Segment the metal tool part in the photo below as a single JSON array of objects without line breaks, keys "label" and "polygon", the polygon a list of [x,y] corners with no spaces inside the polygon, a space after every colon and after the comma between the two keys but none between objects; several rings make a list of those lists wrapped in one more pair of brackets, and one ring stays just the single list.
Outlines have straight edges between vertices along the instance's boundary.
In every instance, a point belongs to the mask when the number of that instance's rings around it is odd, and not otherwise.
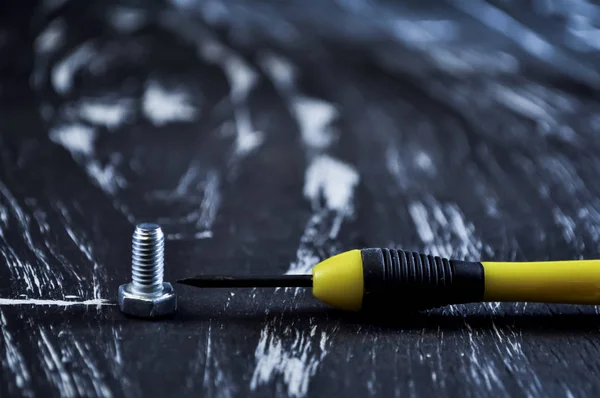
[{"label": "metal tool part", "polygon": [[167,315],[175,311],[177,307],[177,298],[171,283],[163,282],[164,272],[164,235],[160,226],[152,223],[144,223],[137,225],[133,235],[132,248],[132,282],[120,286],[118,292],[119,307],[123,313],[137,317],[152,318]]}]

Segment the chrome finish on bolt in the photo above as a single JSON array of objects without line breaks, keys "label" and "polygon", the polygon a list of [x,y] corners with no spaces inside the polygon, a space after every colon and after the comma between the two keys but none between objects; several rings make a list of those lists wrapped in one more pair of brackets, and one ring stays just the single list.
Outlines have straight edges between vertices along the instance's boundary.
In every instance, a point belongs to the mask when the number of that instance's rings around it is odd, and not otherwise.
[{"label": "chrome finish on bolt", "polygon": [[167,315],[175,311],[177,307],[177,298],[171,284],[163,281],[164,271],[164,235],[159,225],[149,223],[143,223],[136,226],[133,236],[132,251],[132,282],[119,287],[118,294],[119,307],[123,313],[138,317],[152,318]]}]

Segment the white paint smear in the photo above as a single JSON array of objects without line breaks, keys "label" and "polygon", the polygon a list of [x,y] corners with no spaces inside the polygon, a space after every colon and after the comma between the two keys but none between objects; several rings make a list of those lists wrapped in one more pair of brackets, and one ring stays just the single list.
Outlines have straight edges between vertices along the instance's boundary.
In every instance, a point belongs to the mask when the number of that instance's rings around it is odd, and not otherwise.
[{"label": "white paint smear", "polygon": [[564,238],[567,243],[574,243],[577,239],[576,232],[575,234],[576,225],[575,221],[570,217],[564,214],[560,208],[556,207],[553,210],[553,214],[555,223],[561,228],[562,234]]},{"label": "white paint smear", "polygon": [[226,75],[230,88],[230,99],[234,106],[234,115],[237,133],[235,144],[234,153],[238,156],[246,156],[260,146],[264,140],[264,134],[254,129],[247,101],[249,93],[255,88],[259,77],[258,73],[252,68],[238,55],[214,39],[210,38],[206,38],[199,43],[198,52],[207,61],[219,65]]},{"label": "white paint smear", "polygon": [[124,33],[131,33],[141,28],[146,23],[147,19],[146,13],[140,9],[118,6],[109,11],[108,18],[110,23],[117,31]]},{"label": "white paint smear", "polygon": [[249,112],[248,107],[243,107],[235,109],[235,120],[237,129],[237,133],[235,143],[235,154],[239,156],[244,156],[249,154],[261,145],[264,140],[264,135],[260,132],[253,129]]},{"label": "white paint smear", "polygon": [[501,103],[510,109],[518,113],[535,121],[545,121],[552,124],[555,124],[554,118],[550,114],[543,103],[535,98],[529,97],[500,85],[495,85],[493,91],[495,98]]},{"label": "white paint smear", "polygon": [[[199,228],[207,230],[196,234],[196,238],[212,237],[212,233],[210,233],[210,229],[215,221],[216,215],[221,203],[220,179],[217,171],[212,171],[208,173],[205,184],[202,201],[200,205],[200,216],[196,224]],[[206,235],[208,231],[209,236]]]},{"label": "white paint smear", "polygon": [[201,174],[201,170],[197,165],[192,164],[181,178],[174,190],[156,192],[152,197],[179,206],[183,205],[187,209],[189,205],[193,205],[193,210],[181,216],[169,216],[157,219],[159,223],[173,225],[192,225],[196,227],[196,233],[172,233],[167,235],[165,239],[174,240],[206,239],[212,237],[211,229],[221,203],[220,176],[216,170],[211,170],[206,173],[204,181],[200,180]]},{"label": "white paint smear", "polygon": [[304,229],[296,255],[296,261],[292,262],[286,274],[305,274],[310,273],[312,269],[321,259],[317,254],[315,248],[315,241],[319,237],[320,231],[324,222],[326,210],[322,211],[319,211],[311,216]]},{"label": "white paint smear", "polygon": [[4,348],[4,361],[8,366],[9,370],[13,373],[17,387],[22,390],[20,392],[25,396],[29,397],[33,395],[30,388],[31,376],[24,358],[17,346],[12,335],[8,331],[7,322],[4,314],[0,311],[0,322],[2,337]]},{"label": "white paint smear", "polygon": [[37,38],[35,42],[35,51],[39,54],[48,54],[53,52],[61,45],[64,38],[65,30],[65,22],[61,19],[56,19],[49,24],[46,28]]},{"label": "white paint smear", "polygon": [[192,235],[183,234],[181,233],[167,234],[165,237],[166,240],[186,240],[197,239],[195,240],[209,239],[213,237],[213,235],[212,231],[202,231],[204,232],[199,232]]},{"label": "white paint smear", "polygon": [[115,166],[113,164],[101,165],[97,160],[91,160],[86,165],[86,170],[90,178],[107,193],[114,194],[118,189],[126,186],[127,184],[123,177],[117,173]]},{"label": "white paint smear", "polygon": [[456,204],[444,204],[431,200],[424,202],[414,202],[409,205],[409,211],[419,235],[424,245],[423,251],[440,257],[474,260],[479,260],[483,250],[489,255],[493,255],[493,251],[489,245],[484,245],[480,238],[475,234],[475,226],[466,220],[464,216]]},{"label": "white paint smear", "polygon": [[408,45],[420,47],[433,44],[438,44],[441,42],[448,42],[453,40],[460,34],[460,27],[456,22],[449,20],[412,20],[401,18],[393,18],[390,26],[391,30],[395,37]]},{"label": "white paint smear", "polygon": [[310,164],[305,173],[305,182],[303,194],[315,204],[319,204],[321,196],[325,199],[326,207],[332,210],[339,211],[347,211],[351,204],[354,192],[354,188],[357,184],[359,180],[359,176],[356,170],[349,165],[326,155],[322,155],[314,159]]},{"label": "white paint smear", "polygon": [[198,111],[189,101],[189,94],[181,88],[174,90],[168,90],[159,83],[155,81],[151,81],[147,86],[142,101],[142,109],[145,116],[156,126],[161,126],[175,122],[189,122],[194,120],[198,115]]},{"label": "white paint smear", "polygon": [[422,203],[418,202],[416,203],[411,203],[409,206],[409,212],[412,218],[418,233],[423,243],[429,244],[434,241],[434,236],[432,231],[429,225],[429,221],[427,217],[427,211],[425,207]]},{"label": "white paint smear", "polygon": [[230,52],[226,51],[222,57],[217,62],[221,64],[227,76],[230,86],[232,100],[237,103],[246,100],[248,95],[252,89],[254,89],[258,80],[258,74],[238,56]]},{"label": "white paint smear", "polygon": [[334,121],[339,117],[339,111],[334,105],[324,100],[303,96],[295,92],[295,82],[297,72],[292,64],[287,60],[277,55],[270,53],[266,53],[261,56],[259,60],[261,67],[269,77],[278,90],[286,97],[288,107],[298,123],[304,145],[311,149],[323,150],[330,146],[335,136],[331,124]]},{"label": "white paint smear", "polygon": [[420,151],[416,154],[415,159],[415,161],[416,165],[424,171],[430,174],[434,174],[435,172],[435,167],[431,158],[427,153]]},{"label": "white paint smear", "polygon": [[404,189],[408,189],[409,181],[406,168],[399,153],[397,149],[392,146],[388,146],[386,150],[385,155],[386,167],[390,174],[394,177],[396,182],[400,187]]},{"label": "white paint smear", "polygon": [[72,154],[77,162],[85,166],[85,170],[90,178],[107,193],[114,194],[118,188],[122,188],[126,186],[127,182],[117,171],[114,163],[117,161],[118,157],[111,157],[111,162],[105,165],[93,158],[94,150],[94,144],[97,134],[94,128],[77,123],[67,124],[56,127],[50,132],[50,139],[54,142],[62,146]]},{"label": "white paint smear", "polygon": [[483,249],[489,255],[493,254],[491,247],[483,244],[481,240],[475,233],[475,228],[473,224],[467,221],[456,204],[444,204],[431,200],[424,202],[414,202],[409,205],[409,212],[424,246],[422,251],[435,255],[448,258],[479,260]]},{"label": "white paint smear", "polygon": [[96,138],[96,131],[91,127],[77,123],[72,124],[67,124],[59,126],[51,130],[50,135],[50,139],[54,142],[62,146],[68,150],[73,154],[91,155],[94,150],[94,142]]},{"label": "white paint smear", "polygon": [[94,55],[95,51],[91,43],[88,42],[83,44],[74,51],[54,67],[51,78],[53,86],[58,93],[63,95],[67,93],[72,89],[74,74],[89,62]]},{"label": "white paint smear", "polygon": [[19,257],[11,245],[4,241],[1,235],[0,248],[0,257],[3,258],[11,275],[12,281],[26,284],[27,291],[39,295],[43,295],[46,290],[62,289],[63,279],[57,277],[55,267],[50,265],[48,259],[47,249],[44,245],[40,245],[35,242],[31,230],[31,219],[26,214],[23,208],[7,187],[0,180],[0,193],[5,199],[8,204],[8,213],[16,222],[17,227],[20,232],[20,237],[29,251],[20,254],[26,257]]},{"label": "white paint smear", "polygon": [[312,343],[310,339],[316,335],[316,327],[312,328],[310,332],[296,330],[294,340],[289,346],[276,335],[270,331],[270,324],[266,324],[261,333],[261,337],[255,352],[257,363],[250,385],[251,390],[255,390],[259,385],[268,383],[274,379],[276,375],[281,374],[287,387],[287,395],[293,397],[302,397],[307,394],[311,377],[316,373],[319,364],[326,354],[327,335],[322,331],[318,350]]},{"label": "white paint smear", "polygon": [[[296,261],[291,264],[287,274],[306,273],[320,260],[317,254],[317,249],[332,249],[328,237],[335,239],[343,219],[351,214],[354,191],[360,177],[354,168],[325,154],[313,159],[306,170],[304,194],[315,206],[315,211],[307,223],[298,248]],[[327,354],[325,349],[327,341],[326,332],[321,332],[319,347],[312,343],[317,332],[316,326],[311,329],[310,336],[304,330],[292,329],[295,339],[289,347],[280,336],[287,334],[290,329],[281,330],[274,321],[272,324],[267,323],[261,332],[261,336],[255,352],[256,366],[250,386],[252,390],[273,380],[277,375],[281,375],[286,386],[288,395],[294,397],[301,397],[307,394],[310,380]],[[325,200],[325,207],[320,206],[321,195]]]},{"label": "white paint smear", "polygon": [[325,149],[332,143],[334,136],[331,124],[338,116],[338,110],[331,104],[325,101],[317,99],[304,97],[295,97],[291,104],[293,111],[300,127],[302,139],[305,145],[310,148],[319,149]]},{"label": "white paint smear", "polygon": [[0,306],[28,305],[39,306],[108,306],[112,306],[117,305],[109,300],[101,299],[94,299],[79,301],[60,300],[40,299],[10,299],[0,298]]},{"label": "white paint smear", "polygon": [[229,98],[234,107],[234,116],[236,128],[236,138],[234,144],[233,158],[234,162],[248,155],[260,146],[264,141],[264,134],[254,128],[248,105],[248,95],[255,88],[260,76],[241,56],[219,42],[211,33],[196,26],[192,29],[187,29],[181,24],[181,20],[173,15],[165,14],[161,20],[166,26],[196,45],[198,56],[207,62],[219,66],[223,71],[230,87]]},{"label": "white paint smear", "polygon": [[71,397],[75,397],[77,392],[76,386],[74,381],[70,374],[65,367],[66,363],[62,361],[62,354],[60,348],[54,345],[48,336],[44,328],[40,327],[39,333],[39,337],[37,340],[40,357],[39,359],[43,362],[45,366],[41,366],[48,380],[56,386],[60,396]]},{"label": "white paint smear", "polygon": [[74,348],[72,351],[73,354],[77,354],[78,362],[83,364],[91,376],[89,379],[91,386],[87,383],[82,383],[80,378],[73,378],[79,391],[86,391],[86,394],[92,395],[91,392],[93,391],[97,397],[112,398],[113,396],[109,386],[105,382],[99,369],[95,359],[91,354],[89,345],[81,343],[72,333],[69,333],[70,340],[68,348],[70,349]]},{"label": "white paint smear", "polygon": [[[295,92],[296,71],[287,60],[267,53],[261,57],[259,63],[286,101],[286,105],[298,124],[308,163],[305,175],[303,194],[312,203],[314,211],[306,225],[296,255],[296,261],[290,264],[287,274],[308,273],[320,260],[318,253],[333,251],[332,239],[336,239],[344,219],[352,215],[354,191],[359,181],[359,175],[352,166],[330,156],[326,152],[335,139],[331,124],[340,116],[336,107],[325,101],[301,95]],[[327,336],[326,332],[320,332],[320,341],[318,345],[313,343],[318,337],[316,325],[308,334],[306,330],[290,327],[282,328],[277,320],[264,325],[255,353],[256,365],[250,386],[254,390],[281,377],[287,388],[287,395],[293,397],[304,397],[308,392],[310,380],[316,373],[320,364],[326,355]]]},{"label": "white paint smear", "polygon": [[294,89],[297,72],[295,67],[286,59],[281,56],[271,53],[265,53],[260,56],[259,61],[260,66],[269,77],[278,89],[284,92],[288,92]]},{"label": "white paint smear", "polygon": [[84,120],[96,125],[103,126],[109,129],[113,129],[119,127],[129,119],[132,111],[131,102],[128,100],[104,98],[106,99],[95,99],[82,101],[78,107],[79,116]]}]

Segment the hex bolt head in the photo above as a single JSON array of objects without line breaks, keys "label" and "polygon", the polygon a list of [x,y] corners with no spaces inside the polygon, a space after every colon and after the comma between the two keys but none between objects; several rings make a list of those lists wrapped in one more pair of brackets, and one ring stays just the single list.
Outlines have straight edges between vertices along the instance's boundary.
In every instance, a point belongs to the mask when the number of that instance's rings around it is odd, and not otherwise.
[{"label": "hex bolt head", "polygon": [[177,298],[171,284],[167,282],[163,282],[162,287],[162,293],[153,295],[141,294],[132,289],[132,284],[130,283],[120,286],[118,293],[120,310],[127,315],[144,318],[151,318],[164,316],[173,313],[177,307]]},{"label": "hex bolt head", "polygon": [[177,309],[177,298],[171,283],[163,282],[164,266],[164,235],[159,225],[148,223],[144,223],[136,226],[133,236],[132,249],[132,282],[120,286],[118,292],[118,299],[120,310],[125,314],[137,317],[148,318],[158,317],[170,314]]}]

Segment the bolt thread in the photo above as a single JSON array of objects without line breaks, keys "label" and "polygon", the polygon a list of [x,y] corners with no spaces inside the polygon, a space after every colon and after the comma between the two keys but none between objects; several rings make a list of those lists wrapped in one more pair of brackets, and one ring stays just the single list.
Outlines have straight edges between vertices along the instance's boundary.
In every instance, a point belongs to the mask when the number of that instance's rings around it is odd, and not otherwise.
[{"label": "bolt thread", "polygon": [[162,291],[162,287],[164,272],[164,235],[160,227],[155,224],[145,223],[137,225],[133,234],[132,247],[132,287],[139,292],[150,294]]}]

